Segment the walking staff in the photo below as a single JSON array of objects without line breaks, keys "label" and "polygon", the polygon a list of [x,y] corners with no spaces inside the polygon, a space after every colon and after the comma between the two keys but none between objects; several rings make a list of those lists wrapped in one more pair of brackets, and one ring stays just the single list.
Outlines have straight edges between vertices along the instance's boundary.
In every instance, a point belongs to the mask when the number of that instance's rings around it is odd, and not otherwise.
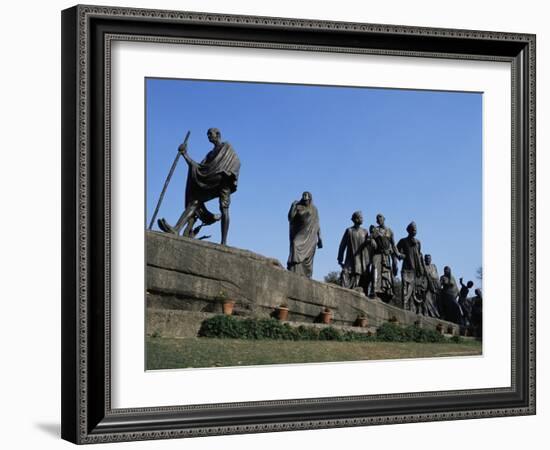
[{"label": "walking staff", "polygon": [[[151,230],[156,218],[164,196],[172,176],[174,172],[178,162],[179,158],[181,155],[180,151],[178,150],[175,158],[173,162],[170,170],[164,184],[161,194],[150,222],[148,229]],[[187,148],[187,143],[190,136],[190,131],[188,131],[183,144],[184,148]]]}]

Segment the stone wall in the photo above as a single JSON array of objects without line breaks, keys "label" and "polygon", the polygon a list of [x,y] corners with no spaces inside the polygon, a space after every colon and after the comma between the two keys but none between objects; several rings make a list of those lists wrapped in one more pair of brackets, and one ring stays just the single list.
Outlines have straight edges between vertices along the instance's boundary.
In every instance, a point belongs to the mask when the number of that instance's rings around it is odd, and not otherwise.
[{"label": "stone wall", "polygon": [[324,307],[332,309],[334,324],[351,326],[361,312],[367,315],[369,326],[376,327],[394,317],[399,323],[407,325],[419,320],[422,327],[433,328],[440,322],[446,329],[448,325],[457,326],[444,321],[420,316],[374,299],[370,299],[360,293],[331,284],[311,280],[288,271],[276,260],[248,251],[198,240],[149,231],[146,240],[147,268],[147,307],[150,312],[162,310],[183,311],[198,313],[221,313],[221,304],[217,299],[222,291],[235,302],[235,314],[243,316],[269,317],[279,304],[287,304],[290,311],[289,320],[310,323],[316,322]]}]

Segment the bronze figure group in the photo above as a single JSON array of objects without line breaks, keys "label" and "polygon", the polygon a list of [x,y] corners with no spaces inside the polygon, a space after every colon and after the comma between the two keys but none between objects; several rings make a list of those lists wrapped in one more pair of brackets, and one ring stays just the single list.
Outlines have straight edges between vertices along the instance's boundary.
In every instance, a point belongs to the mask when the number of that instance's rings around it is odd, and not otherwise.
[{"label": "bronze figure group", "polygon": [[[362,290],[367,296],[389,302],[400,294],[402,307],[415,313],[432,317],[441,317],[454,322],[474,327],[480,322],[482,295],[480,289],[476,289],[474,300],[468,298],[468,291],[474,286],[470,280],[465,286],[460,278],[460,291],[449,267],[445,267],[443,275],[439,277],[437,269],[429,254],[423,255],[421,243],[417,238],[417,225],[412,221],[406,228],[407,236],[395,243],[393,230],[388,227],[382,214],[376,215],[376,225],[371,225],[368,230],[363,227],[363,216],[361,211],[355,211],[351,218],[353,225],[345,230],[339,245],[337,260],[341,268],[340,285],[345,288]],[[179,235],[183,228],[183,236],[195,238],[202,227],[221,220],[221,244],[226,245],[229,226],[229,210],[231,195],[236,191],[240,167],[240,160],[230,143],[221,141],[221,132],[216,128],[210,128],[207,132],[208,139],[214,146],[199,164],[187,154],[187,139],[178,149],[178,154],[165,184],[166,189],[179,155],[183,157],[189,167],[185,193],[185,208],[176,224],[172,226],[164,219],[158,220],[158,226],[163,231]],[[290,246],[287,266],[288,270],[308,278],[312,277],[315,252],[323,247],[318,210],[314,204],[311,192],[305,191],[300,200],[292,202],[288,213]],[[214,214],[206,208],[205,203],[215,198],[219,199],[220,214]],[[396,292],[399,261],[402,261],[400,293]],[[202,221],[198,227],[193,228],[197,220]],[[163,195],[163,191],[155,212],[154,218]]]},{"label": "bronze figure group", "polygon": [[440,277],[430,254],[423,255],[421,243],[417,238],[417,225],[413,221],[406,227],[407,235],[395,244],[393,232],[385,223],[385,218],[381,213],[376,216],[377,225],[371,225],[368,231],[362,227],[363,217],[361,211],[355,211],[351,218],[353,226],[346,229],[340,243],[337,260],[341,267],[340,282],[341,287],[361,290],[370,297],[377,297],[386,302],[392,301],[398,295],[396,279],[398,271],[398,261],[402,261],[400,286],[401,306],[405,309],[426,316],[445,319],[475,329],[481,329],[482,294],[480,289],[476,289],[474,300],[468,297],[469,289],[473,287],[473,282],[469,281],[466,286],[460,278],[461,287],[460,291],[449,267],[444,267],[444,274]]}]

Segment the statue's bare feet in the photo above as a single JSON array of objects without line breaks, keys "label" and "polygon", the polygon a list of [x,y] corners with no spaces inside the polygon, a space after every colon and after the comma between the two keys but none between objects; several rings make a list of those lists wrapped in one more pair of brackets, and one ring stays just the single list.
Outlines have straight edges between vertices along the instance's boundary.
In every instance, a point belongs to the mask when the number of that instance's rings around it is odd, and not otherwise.
[{"label": "statue's bare feet", "polygon": [[175,228],[168,224],[166,220],[164,218],[157,220],[157,223],[160,229],[165,232],[177,235],[178,234]]}]

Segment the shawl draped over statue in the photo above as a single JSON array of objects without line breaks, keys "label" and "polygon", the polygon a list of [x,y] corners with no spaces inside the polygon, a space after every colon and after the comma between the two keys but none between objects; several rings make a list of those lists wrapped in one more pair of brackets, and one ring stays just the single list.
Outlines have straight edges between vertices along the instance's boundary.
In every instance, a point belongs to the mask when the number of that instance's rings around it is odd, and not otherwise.
[{"label": "shawl draped over statue", "polygon": [[313,259],[319,239],[320,231],[319,217],[317,208],[312,203],[308,206],[299,203],[292,205],[288,215],[289,223],[290,251],[287,265],[289,269],[307,276],[311,277],[313,266]]},{"label": "shawl draped over statue", "polygon": [[440,282],[440,278],[438,274],[437,268],[435,264],[425,264],[426,272],[426,276],[428,281],[427,286],[427,290],[425,294],[425,307],[428,315],[432,317],[440,317],[439,304],[439,293],[441,285]]},{"label": "shawl draped over statue", "polygon": [[393,231],[389,228],[378,226],[373,228],[371,235],[376,243],[376,248],[373,255],[372,261],[374,270],[373,289],[377,296],[393,297],[394,293],[394,277],[396,273],[397,264],[393,261],[396,259],[396,252],[393,235]]},{"label": "shawl draped over statue", "polygon": [[456,323],[461,324],[463,320],[463,313],[457,301],[458,289],[455,278],[451,275],[449,276],[444,275],[440,277],[441,287],[441,311],[444,319]]},{"label": "shawl draped over statue", "polygon": [[198,201],[204,203],[220,196],[221,189],[229,188],[231,193],[236,192],[240,166],[240,162],[238,157],[231,144],[225,142],[219,147],[210,151],[202,161],[198,164],[190,164],[189,167],[186,188],[186,195],[185,206],[187,207],[193,201]]},{"label": "shawl draped over statue", "polygon": [[425,265],[422,257],[420,241],[415,238],[407,237],[400,240],[397,245],[397,248],[404,256],[402,268],[403,271],[412,271],[417,276],[421,276],[425,274]]},{"label": "shawl draped over statue", "polygon": [[338,254],[338,261],[343,264],[346,269],[351,273],[361,275],[365,273],[369,270],[370,258],[368,242],[368,231],[363,228],[350,227],[346,229],[340,243]]}]

